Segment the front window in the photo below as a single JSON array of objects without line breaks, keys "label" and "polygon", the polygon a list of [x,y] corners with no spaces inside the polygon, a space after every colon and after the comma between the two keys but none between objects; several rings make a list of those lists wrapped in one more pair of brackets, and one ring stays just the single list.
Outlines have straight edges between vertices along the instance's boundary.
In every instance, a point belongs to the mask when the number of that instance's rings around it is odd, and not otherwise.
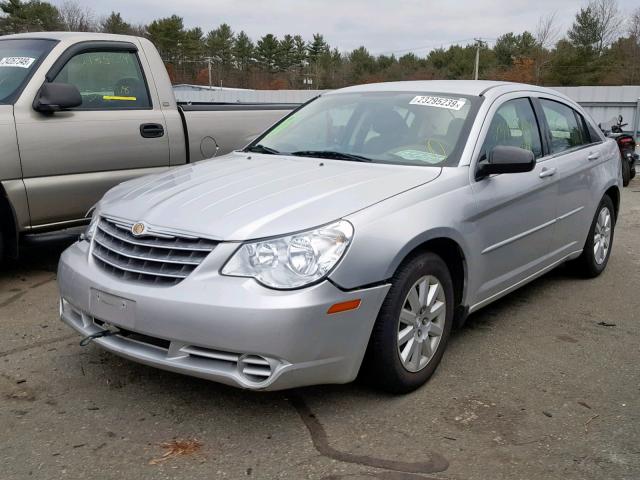
[{"label": "front window", "polygon": [[36,39],[9,39],[0,41],[0,104],[10,104],[14,102],[20,94],[23,87],[41,62],[57,42],[52,40]]},{"label": "front window", "polygon": [[68,83],[76,86],[80,92],[83,104],[75,109],[103,110],[116,109],[137,109],[150,108],[151,104],[148,93],[144,76],[136,54],[131,52],[121,51],[106,51],[102,52],[87,52],[79,54],[70,59],[55,78],[54,82]]},{"label": "front window", "polygon": [[446,166],[457,165],[466,137],[462,132],[469,129],[481,98],[447,94],[408,92],[367,92],[363,93],[339,93],[322,96],[285,119],[252,144],[249,150],[290,155],[317,156],[321,158],[356,159],[381,163],[433,166]]}]

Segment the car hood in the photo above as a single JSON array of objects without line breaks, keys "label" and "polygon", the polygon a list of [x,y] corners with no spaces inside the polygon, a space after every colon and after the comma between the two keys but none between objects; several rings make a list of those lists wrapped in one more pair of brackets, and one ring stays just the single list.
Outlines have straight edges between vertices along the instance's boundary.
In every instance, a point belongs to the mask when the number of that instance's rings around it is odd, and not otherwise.
[{"label": "car hood", "polygon": [[109,191],[100,203],[100,214],[134,222],[140,221],[152,226],[220,240],[244,240],[279,235],[302,230],[328,223],[437,178],[441,171],[440,167],[418,167],[268,155],[235,152],[222,157],[180,167],[161,174],[144,177],[123,183]]}]

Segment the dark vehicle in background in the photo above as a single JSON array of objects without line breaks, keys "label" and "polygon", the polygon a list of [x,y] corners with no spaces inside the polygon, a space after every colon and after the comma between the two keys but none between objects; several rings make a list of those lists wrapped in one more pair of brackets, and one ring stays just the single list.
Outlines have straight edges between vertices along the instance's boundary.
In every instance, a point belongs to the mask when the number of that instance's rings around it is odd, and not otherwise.
[{"label": "dark vehicle in background", "polygon": [[639,157],[635,151],[636,147],[636,143],[632,134],[623,132],[623,128],[629,124],[623,122],[623,118],[620,114],[615,121],[611,121],[611,130],[602,129],[607,136],[615,140],[619,148],[621,155],[622,167],[623,185],[628,187],[630,180],[634,178],[636,174],[636,169],[635,165]]}]

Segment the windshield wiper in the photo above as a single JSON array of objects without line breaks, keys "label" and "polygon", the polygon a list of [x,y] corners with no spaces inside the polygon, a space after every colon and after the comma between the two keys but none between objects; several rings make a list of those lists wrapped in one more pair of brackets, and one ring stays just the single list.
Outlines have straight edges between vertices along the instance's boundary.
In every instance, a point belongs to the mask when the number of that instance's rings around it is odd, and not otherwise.
[{"label": "windshield wiper", "polygon": [[280,152],[276,150],[269,147],[267,147],[261,144],[257,144],[249,147],[245,149],[245,151],[250,152],[268,154],[279,154]]},{"label": "windshield wiper", "polygon": [[359,155],[335,151],[321,150],[304,150],[290,153],[290,155],[296,156],[313,157],[331,159],[344,160],[362,162],[372,162],[372,159]]}]

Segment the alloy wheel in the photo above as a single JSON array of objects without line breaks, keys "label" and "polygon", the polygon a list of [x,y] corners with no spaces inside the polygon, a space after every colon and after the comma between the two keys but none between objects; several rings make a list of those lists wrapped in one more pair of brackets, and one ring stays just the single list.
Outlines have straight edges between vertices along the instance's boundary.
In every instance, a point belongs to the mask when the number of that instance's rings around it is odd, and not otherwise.
[{"label": "alloy wheel", "polygon": [[399,318],[397,339],[399,356],[404,368],[411,372],[417,372],[425,368],[435,353],[441,340],[446,319],[446,301],[444,289],[436,277],[428,275],[422,277],[416,281],[410,289],[403,303]]}]

